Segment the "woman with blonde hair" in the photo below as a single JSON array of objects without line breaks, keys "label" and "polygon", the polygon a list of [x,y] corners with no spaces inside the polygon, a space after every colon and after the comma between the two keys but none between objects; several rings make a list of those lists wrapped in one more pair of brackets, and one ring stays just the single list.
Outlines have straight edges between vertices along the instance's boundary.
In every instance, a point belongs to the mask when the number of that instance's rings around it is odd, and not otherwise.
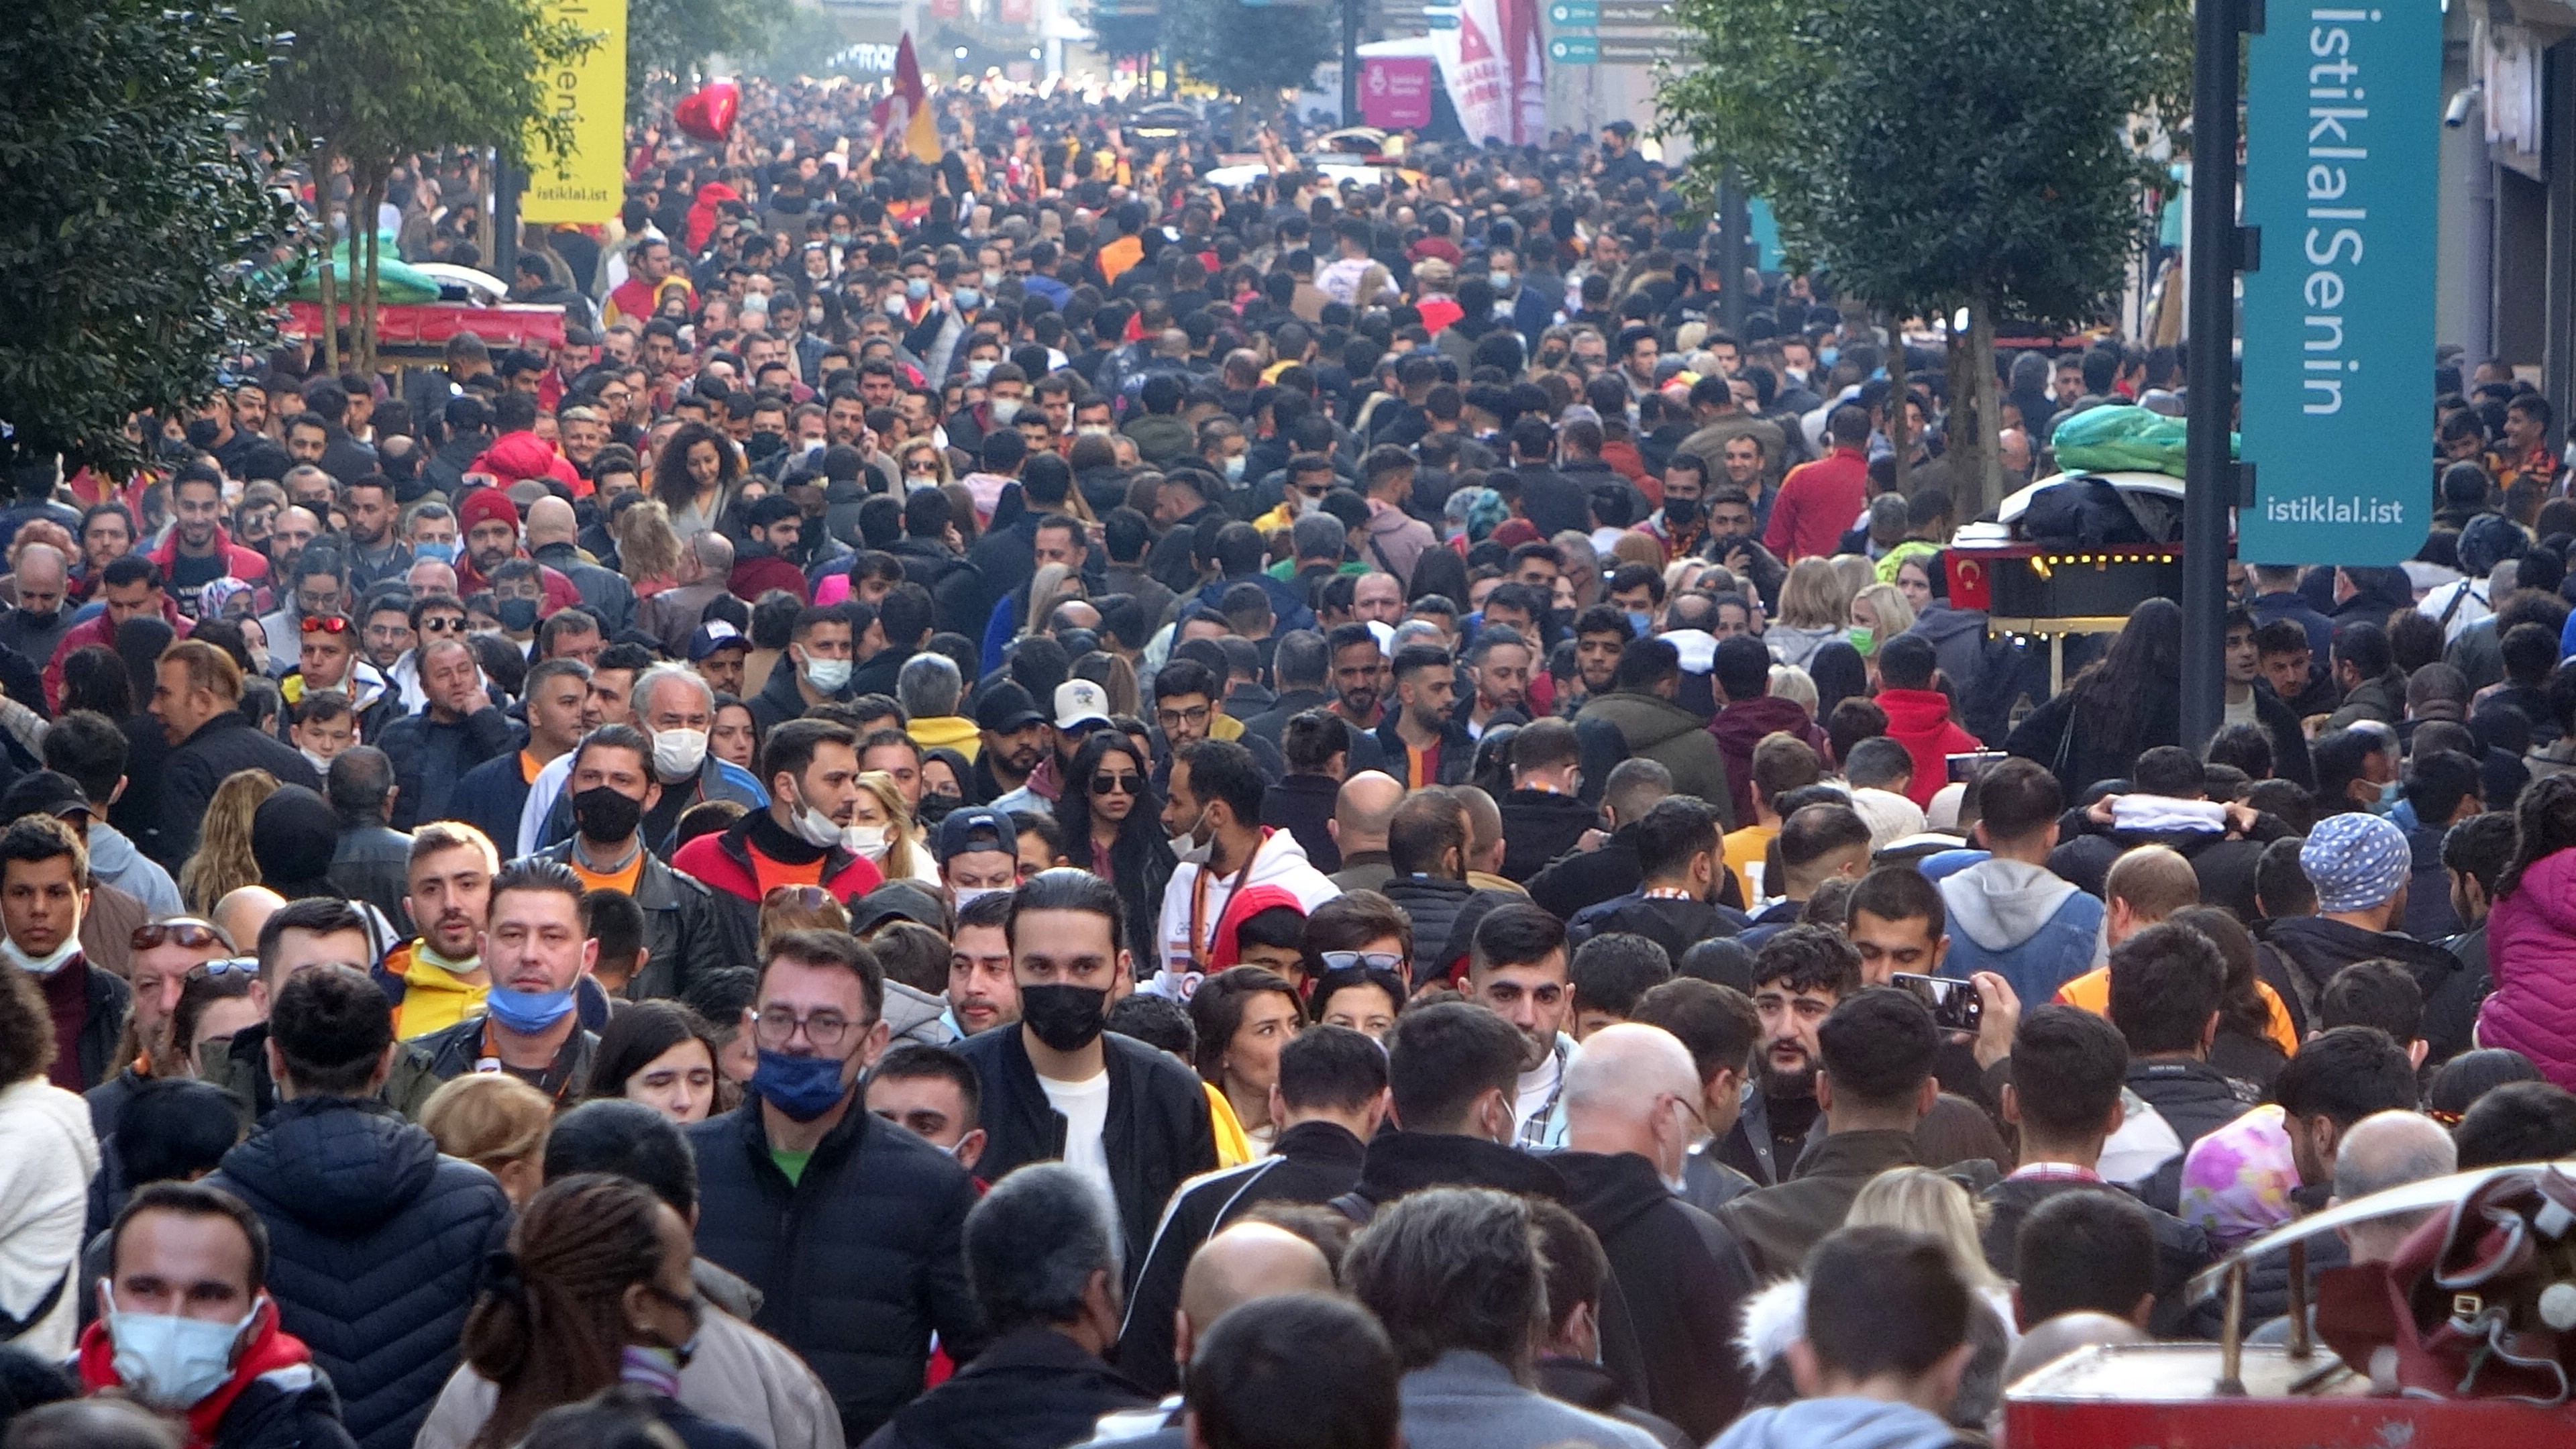
[{"label": "woman with blonde hair", "polygon": [[887,881],[913,879],[937,887],[940,879],[926,843],[916,826],[895,778],[885,770],[862,771],[856,782],[861,788],[852,824],[844,830],[843,845],[876,865]]},{"label": "woman with blonde hair", "polygon": [[1872,583],[1858,592],[1850,602],[1848,614],[1852,642],[1869,667],[1871,678],[1875,683],[1877,654],[1887,641],[1910,629],[1915,621],[1915,611],[1897,587],[1890,583]]},{"label": "woman with blonde hair", "polygon": [[1845,1226],[1883,1224],[1926,1236],[1941,1244],[1962,1280],[1988,1303],[2010,1331],[2014,1318],[2010,1285],[1988,1265],[1979,1235],[1988,1212],[1958,1182],[1926,1167],[1908,1166],[1881,1171],[1862,1187],[1845,1218]]},{"label": "woman with blonde hair", "polygon": [[1028,613],[1023,622],[1025,633],[1035,634],[1045,631],[1047,619],[1057,605],[1068,599],[1087,599],[1087,590],[1078,568],[1067,564],[1051,563],[1038,567],[1028,587]]},{"label": "woman with blonde hair", "polygon": [[1802,666],[1774,663],[1769,673],[1769,694],[1792,701],[1806,710],[1811,719],[1816,715],[1820,696],[1815,680]]},{"label": "woman with blonde hair", "polygon": [[946,453],[931,438],[923,437],[906,441],[897,452],[905,489],[924,487],[943,487],[954,480]]},{"label": "woman with blonde hair", "polygon": [[682,543],[672,525],[667,506],[660,500],[647,497],[625,507],[615,525],[620,573],[630,582],[639,600],[675,587]]},{"label": "woman with blonde hair", "polygon": [[279,782],[265,770],[252,769],[235,772],[219,784],[209,801],[196,852],[183,864],[178,881],[184,904],[194,914],[210,916],[217,902],[237,888],[264,883],[252,849],[252,825],[259,805],[278,790]]},{"label": "woman with blonde hair", "polygon": [[1812,555],[1791,566],[1779,590],[1779,612],[1762,638],[1778,662],[1803,668],[1823,643],[1846,636],[1853,587],[1846,584],[1832,563]]},{"label": "woman with blonde hair", "polygon": [[1856,595],[1860,590],[1877,581],[1876,567],[1874,561],[1862,555],[1845,553],[1834,555],[1829,561],[1843,585],[1847,595]]},{"label": "woman with blonde hair", "polygon": [[460,1075],[439,1087],[422,1107],[420,1124],[436,1141],[441,1153],[479,1165],[495,1177],[514,1207],[523,1207],[543,1183],[543,1148],[553,1120],[554,1102],[545,1093],[507,1072],[485,1072]]}]

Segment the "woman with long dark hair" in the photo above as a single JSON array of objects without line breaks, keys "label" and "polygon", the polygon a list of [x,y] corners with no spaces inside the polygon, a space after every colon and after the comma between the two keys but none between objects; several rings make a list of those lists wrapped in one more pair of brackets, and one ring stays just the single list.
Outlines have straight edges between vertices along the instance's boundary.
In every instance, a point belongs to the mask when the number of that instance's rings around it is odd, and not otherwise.
[{"label": "woman with long dark hair", "polygon": [[673,530],[683,542],[720,525],[733,499],[743,471],[742,460],[728,439],[705,424],[691,422],[678,427],[655,460],[651,494],[667,508]]},{"label": "woman with long dark hair", "polygon": [[2053,770],[2069,803],[2086,799],[2088,787],[2106,780],[2126,779],[2143,750],[2179,743],[2182,615],[2177,603],[2157,597],[2140,604],[2103,655],[2013,730],[2005,743],[2009,753],[2036,761]]},{"label": "woman with long dark hair", "polygon": [[1158,967],[1154,937],[1164,892],[1178,864],[1160,822],[1161,802],[1152,789],[1150,759],[1126,736],[1113,729],[1099,729],[1083,741],[1055,807],[1068,865],[1108,879],[1117,891],[1137,980],[1148,979]]},{"label": "woman with long dark hair", "polygon": [[691,1449],[741,1449],[759,1443],[743,1431],[704,1419],[676,1402],[681,1363],[706,1310],[692,1283],[693,1238],[681,1217],[640,1183],[601,1174],[582,1174],[549,1184],[532,1199],[511,1235],[509,1252],[498,1255],[465,1327],[462,1347],[466,1364],[498,1389],[489,1416],[468,1442],[473,1449],[495,1449],[518,1442],[538,1415],[627,1382],[649,1392],[658,1415]]}]

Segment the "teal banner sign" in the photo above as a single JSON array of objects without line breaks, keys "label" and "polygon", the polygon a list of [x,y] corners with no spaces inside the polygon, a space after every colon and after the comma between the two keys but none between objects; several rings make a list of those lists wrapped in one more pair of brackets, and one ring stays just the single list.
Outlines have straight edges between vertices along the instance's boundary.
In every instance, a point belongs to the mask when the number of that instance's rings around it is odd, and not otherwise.
[{"label": "teal banner sign", "polygon": [[[2243,277],[2241,457],[2256,467],[2254,504],[2238,513],[2238,557],[2248,562],[2392,565],[2415,554],[2432,522],[2431,377],[2435,336],[2437,150],[2440,132],[2441,0],[2391,0],[2379,5],[2285,5],[2273,0],[2264,32],[2249,38],[2242,220],[2261,231],[2259,268]],[[2193,285],[2224,285],[2224,260],[2194,259]],[[2226,199],[2196,192],[2194,205],[2226,205]]]}]

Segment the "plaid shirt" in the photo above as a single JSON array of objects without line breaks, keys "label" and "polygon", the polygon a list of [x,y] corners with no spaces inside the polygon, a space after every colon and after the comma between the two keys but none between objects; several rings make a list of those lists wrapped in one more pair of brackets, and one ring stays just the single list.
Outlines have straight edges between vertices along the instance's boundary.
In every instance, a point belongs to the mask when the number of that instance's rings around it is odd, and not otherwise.
[{"label": "plaid shirt", "polygon": [[1522,1118],[1518,1125],[1517,1144],[1524,1151],[1542,1151],[1562,1148],[1565,1142],[1566,1126],[1561,1106],[1566,1068],[1576,1042],[1561,1030],[1556,1036],[1552,1051],[1556,1075],[1545,1102],[1539,1110]]}]

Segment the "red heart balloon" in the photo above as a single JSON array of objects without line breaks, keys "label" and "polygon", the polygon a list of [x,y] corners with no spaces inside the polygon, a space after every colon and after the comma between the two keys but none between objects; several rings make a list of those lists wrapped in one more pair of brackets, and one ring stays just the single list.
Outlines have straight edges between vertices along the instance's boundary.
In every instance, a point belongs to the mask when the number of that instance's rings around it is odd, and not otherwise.
[{"label": "red heart balloon", "polygon": [[717,81],[681,99],[674,107],[674,120],[679,129],[693,138],[712,143],[720,143],[728,139],[735,123],[739,102],[739,90],[732,81]]}]

